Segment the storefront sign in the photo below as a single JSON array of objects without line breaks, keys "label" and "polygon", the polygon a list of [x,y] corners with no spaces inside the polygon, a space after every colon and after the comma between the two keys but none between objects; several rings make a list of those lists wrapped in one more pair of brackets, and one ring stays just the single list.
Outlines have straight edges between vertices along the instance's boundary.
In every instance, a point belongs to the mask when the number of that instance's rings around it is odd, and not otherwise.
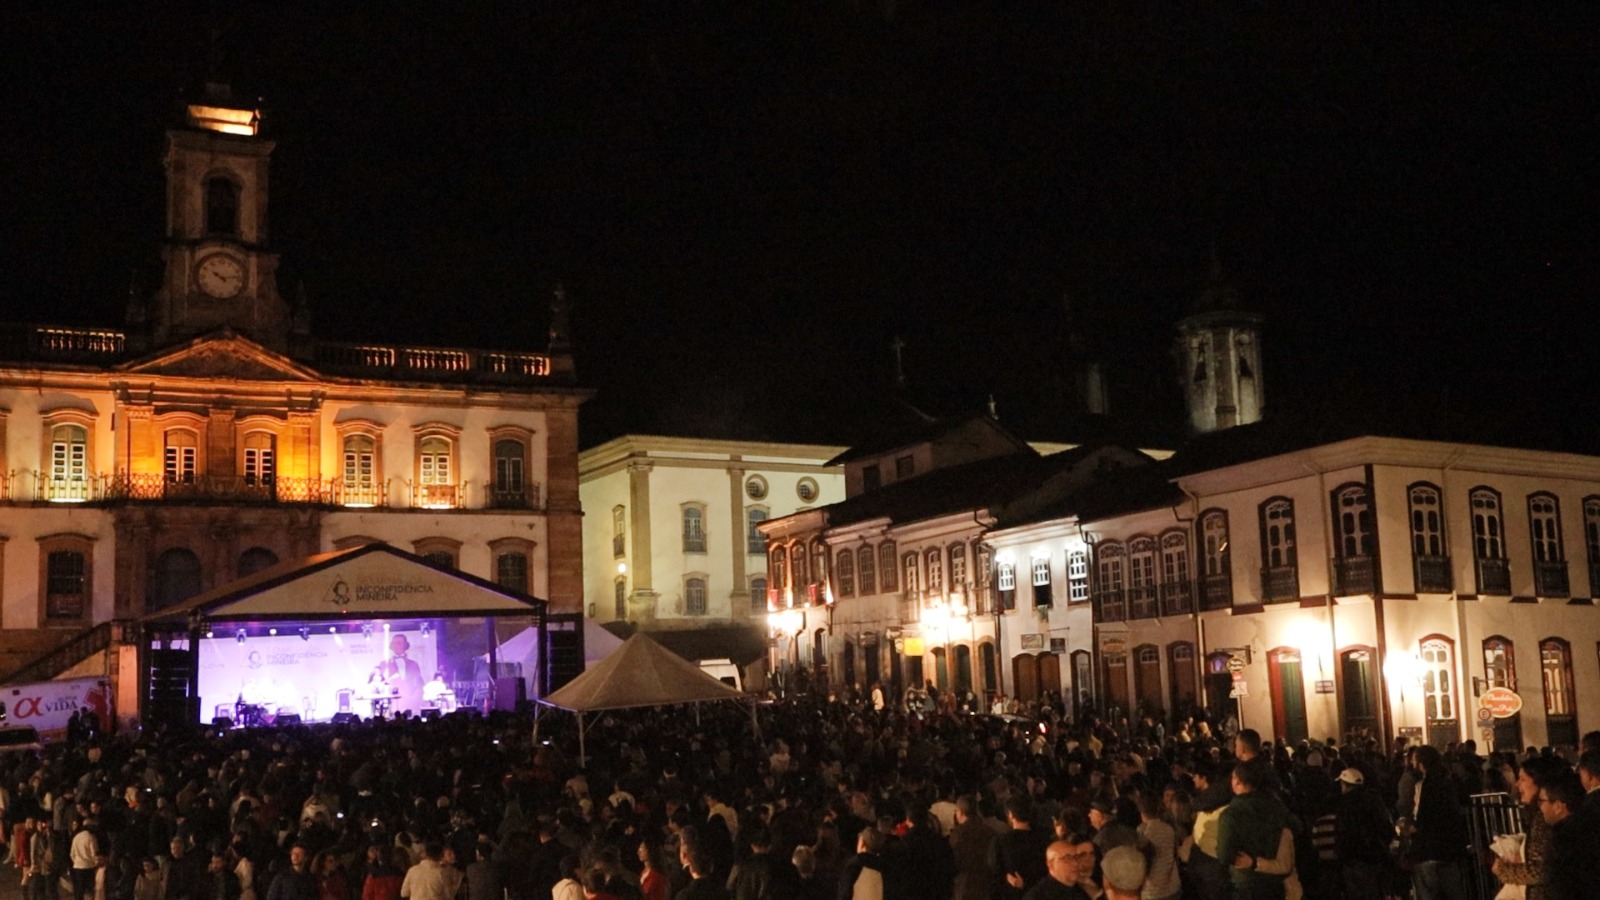
[{"label": "storefront sign", "polygon": [[1496,687],[1488,690],[1479,699],[1479,705],[1481,709],[1488,710],[1494,718],[1507,718],[1517,715],[1521,710],[1523,702],[1519,694],[1505,687]]},{"label": "storefront sign", "polygon": [[1039,650],[1044,648],[1044,635],[1037,633],[1021,635],[1021,647],[1025,650]]},{"label": "storefront sign", "polygon": [[107,682],[96,677],[5,686],[0,689],[0,702],[5,703],[6,724],[33,726],[44,738],[64,737],[69,718],[81,708],[98,714],[102,728],[109,722],[109,705]]},{"label": "storefront sign", "polygon": [[1317,680],[1315,683],[1315,693],[1320,694],[1332,694],[1336,693],[1336,688],[1334,680]]},{"label": "storefront sign", "polygon": [[1063,655],[1066,651],[1066,638],[1050,638],[1050,652]]}]

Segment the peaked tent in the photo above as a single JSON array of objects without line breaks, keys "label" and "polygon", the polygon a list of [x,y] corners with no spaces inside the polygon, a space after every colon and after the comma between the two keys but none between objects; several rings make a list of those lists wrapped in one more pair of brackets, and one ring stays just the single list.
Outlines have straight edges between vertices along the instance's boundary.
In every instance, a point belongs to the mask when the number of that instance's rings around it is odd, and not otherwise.
[{"label": "peaked tent", "polygon": [[[723,700],[749,700],[745,694],[703,671],[696,665],[678,656],[641,632],[632,636],[615,651],[564,686],[538,701],[541,705],[568,710],[576,714],[579,723],[580,765],[586,764],[586,713],[610,710]],[[753,702],[751,707],[752,725],[760,735]]]}]

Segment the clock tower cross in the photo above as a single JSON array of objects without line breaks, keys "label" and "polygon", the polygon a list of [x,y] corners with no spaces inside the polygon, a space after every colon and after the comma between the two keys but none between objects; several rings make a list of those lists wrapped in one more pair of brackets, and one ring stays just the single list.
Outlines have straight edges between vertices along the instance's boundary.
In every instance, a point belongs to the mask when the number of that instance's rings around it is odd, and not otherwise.
[{"label": "clock tower cross", "polygon": [[203,98],[186,106],[184,127],[169,129],[165,159],[167,194],[163,281],[149,308],[149,336],[153,348],[228,326],[273,349],[284,350],[291,322],[289,308],[276,289],[275,270],[279,259],[268,245],[267,212],[269,159],[275,143],[260,136],[260,113],[253,103],[236,101],[226,85],[207,84]]}]

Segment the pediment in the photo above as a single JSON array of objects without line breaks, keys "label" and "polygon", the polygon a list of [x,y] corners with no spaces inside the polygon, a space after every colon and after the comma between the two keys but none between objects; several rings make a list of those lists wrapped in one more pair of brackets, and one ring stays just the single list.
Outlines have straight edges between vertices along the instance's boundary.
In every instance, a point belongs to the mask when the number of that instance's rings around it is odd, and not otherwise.
[{"label": "pediment", "polygon": [[175,377],[261,381],[321,381],[322,377],[313,369],[236,334],[225,333],[198,338],[185,344],[124,365],[119,369],[129,374],[154,375]]}]

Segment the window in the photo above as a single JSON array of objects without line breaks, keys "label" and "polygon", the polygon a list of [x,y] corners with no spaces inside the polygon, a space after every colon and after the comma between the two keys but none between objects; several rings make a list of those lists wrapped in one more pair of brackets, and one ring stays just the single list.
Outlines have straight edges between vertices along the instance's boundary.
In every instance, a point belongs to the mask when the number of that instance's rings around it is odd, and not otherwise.
[{"label": "window", "polygon": [[861,596],[871,596],[877,592],[876,583],[876,551],[870,546],[863,546],[856,551],[858,563],[858,577]]},{"label": "window", "polygon": [[949,585],[951,593],[962,593],[968,588],[967,561],[967,549],[965,543],[957,542],[948,546],[949,566]]},{"label": "window", "polygon": [[614,559],[624,557],[626,550],[626,508],[621,505],[613,506],[612,515],[612,535],[611,542]]},{"label": "window", "polygon": [[1478,487],[1469,492],[1474,552],[1479,594],[1510,595],[1510,574],[1505,555],[1503,523],[1499,493],[1486,487]]},{"label": "window", "polygon": [[494,568],[494,580],[500,587],[524,594],[532,593],[532,586],[529,576],[531,559],[534,547],[533,542],[518,538],[502,538],[488,543]]},{"label": "window", "polygon": [[706,553],[706,538],[704,526],[705,513],[703,507],[697,506],[687,506],[682,509],[682,542],[683,552],[690,553]]},{"label": "window", "polygon": [[1590,595],[1600,595],[1600,579],[1595,576],[1600,573],[1600,497],[1592,496],[1585,499],[1583,504],[1584,518],[1584,536],[1587,560],[1590,568]]},{"label": "window", "polygon": [[924,557],[926,576],[926,592],[931,595],[941,594],[944,590],[942,556],[942,548],[933,548],[925,551]]},{"label": "window", "polygon": [[814,479],[807,477],[803,477],[797,482],[796,489],[797,496],[802,503],[808,504],[813,502],[817,499],[819,492],[817,483]]},{"label": "window", "polygon": [[766,540],[759,530],[759,525],[768,520],[769,512],[765,508],[757,507],[749,507],[746,514],[747,524],[747,553],[752,554],[764,554],[766,550]]},{"label": "window", "polygon": [[203,588],[201,562],[196,554],[185,548],[172,548],[161,553],[156,560],[151,596],[151,609],[163,609],[176,605],[199,594]]},{"label": "window", "polygon": [[1155,571],[1156,546],[1154,540],[1147,536],[1137,536],[1128,541],[1128,573],[1127,583],[1131,618],[1154,618],[1158,613],[1158,602]]},{"label": "window", "polygon": [[806,547],[802,544],[797,543],[790,546],[789,550],[791,569],[791,577],[795,595],[795,600],[799,600],[804,592],[804,586],[809,583],[807,564]]},{"label": "window", "polygon": [[1034,556],[1030,558],[1031,576],[1031,582],[1033,589],[1033,604],[1036,609],[1049,609],[1053,604],[1053,598],[1051,588],[1051,575],[1050,560],[1048,556]]},{"label": "window", "polygon": [[625,576],[619,576],[614,579],[614,620],[626,620],[628,616],[628,595]]},{"label": "window", "polygon": [[240,188],[233,180],[225,176],[212,176],[205,181],[205,230],[208,234],[221,235],[239,235],[239,210]]},{"label": "window", "polygon": [[879,571],[881,583],[880,588],[882,592],[893,592],[898,590],[897,581],[897,549],[895,543],[887,541],[879,546]]},{"label": "window", "polygon": [[413,552],[419,556],[436,565],[449,569],[459,569],[459,554],[462,542],[453,538],[434,536],[413,541]]},{"label": "window", "polygon": [[260,547],[252,547],[241,554],[236,567],[238,577],[242,578],[271,567],[279,562],[277,554],[268,549]]},{"label": "window", "polygon": [[91,499],[87,466],[88,456],[88,428],[78,424],[55,425],[50,431],[50,469],[49,480],[46,486],[46,499],[54,501],[79,501]]},{"label": "window", "polygon": [[1125,547],[1116,542],[1098,544],[1095,549],[1096,581],[1092,594],[1099,618],[1108,621],[1120,621],[1126,618],[1125,598],[1123,593],[1126,564]]},{"label": "window", "polygon": [[745,490],[746,494],[750,499],[759,501],[763,499],[767,496],[769,488],[766,479],[759,475],[752,475],[745,481]]},{"label": "window", "polygon": [[193,431],[173,429],[164,433],[164,474],[167,484],[192,484],[196,481],[197,465],[197,437]]},{"label": "window", "polygon": [[1563,639],[1552,637],[1540,642],[1541,671],[1547,726],[1547,743],[1552,746],[1576,746],[1579,739],[1575,714],[1574,684],[1569,643]]},{"label": "window", "polygon": [[1197,526],[1202,554],[1201,586],[1202,606],[1206,610],[1225,609],[1231,606],[1233,601],[1231,582],[1231,561],[1228,520],[1226,511],[1214,509],[1201,514]]},{"label": "window", "polygon": [[364,434],[346,436],[343,443],[343,478],[344,504],[348,506],[375,506],[378,498],[376,467],[376,442],[372,436]]},{"label": "window", "polygon": [[1504,637],[1496,635],[1484,640],[1483,645],[1485,677],[1489,687],[1499,687],[1516,691],[1516,679],[1514,649],[1513,643]]},{"label": "window", "polygon": [[911,477],[915,472],[914,458],[909,455],[897,457],[895,460],[896,479],[903,479]]},{"label": "window", "polygon": [[1409,485],[1408,494],[1415,586],[1417,593],[1431,592],[1442,593],[1451,591],[1453,585],[1442,511],[1442,492],[1435,486],[1426,482]]},{"label": "window", "polygon": [[1455,694],[1453,668],[1453,644],[1447,639],[1431,635],[1420,642],[1420,656],[1423,667],[1423,689],[1425,718],[1430,721],[1456,719]]},{"label": "window", "polygon": [[1015,566],[1010,560],[998,562],[996,572],[996,581],[1001,610],[1015,610]]},{"label": "window", "polygon": [[902,578],[901,582],[903,590],[909,594],[915,594],[918,589],[919,560],[917,554],[913,552],[907,552],[902,559]]},{"label": "window", "polygon": [[453,444],[449,438],[438,434],[422,437],[418,444],[418,461],[419,505],[428,508],[453,508],[456,504],[456,495],[454,487]]},{"label": "window", "polygon": [[752,612],[761,612],[768,608],[767,598],[768,586],[768,578],[757,576],[750,581],[751,605]]},{"label": "window", "polygon": [[1559,504],[1553,494],[1539,493],[1528,497],[1529,522],[1534,564],[1535,592],[1539,597],[1565,597],[1570,595],[1560,521]]},{"label": "window", "polygon": [[707,586],[705,577],[691,576],[686,579],[684,592],[685,596],[685,615],[702,616],[707,614]]},{"label": "window", "polygon": [[1293,502],[1287,498],[1279,497],[1267,500],[1259,507],[1264,564],[1262,576],[1263,600],[1278,601],[1297,599],[1299,595]]},{"label": "window", "polygon": [[982,615],[990,612],[989,605],[991,597],[991,586],[994,575],[992,567],[992,554],[989,548],[975,543],[973,547],[973,553],[976,563],[976,570],[977,582],[975,611]]},{"label": "window", "polygon": [[[810,547],[811,584],[820,585],[829,583],[830,563],[829,553],[825,544],[820,540],[814,540]],[[811,602],[821,602],[824,598],[817,595],[815,591],[810,591],[807,598]]]},{"label": "window", "polygon": [[1333,526],[1335,558],[1333,562],[1333,592],[1337,597],[1376,593],[1376,571],[1373,558],[1375,551],[1375,538],[1370,499],[1366,485],[1356,483],[1341,486],[1332,492]]},{"label": "window", "polygon": [[261,432],[253,432],[245,436],[244,441],[242,474],[246,485],[270,491],[275,481],[275,435]]},{"label": "window", "polygon": [[1086,550],[1077,549],[1066,552],[1069,603],[1081,603],[1089,600],[1089,573],[1088,554]]},{"label": "window", "polygon": [[65,624],[80,624],[90,617],[93,606],[93,538],[80,534],[59,534],[40,538],[41,581],[39,619],[40,625]]},{"label": "window", "polygon": [[[786,586],[787,550],[781,546],[774,546],[769,549],[769,571],[770,583],[777,586],[780,591]],[[768,604],[773,608],[778,604]]]},{"label": "window", "polygon": [[855,593],[855,551],[846,548],[838,551],[835,567],[837,596],[842,597],[853,597]]},{"label": "window", "polygon": [[1162,535],[1160,539],[1161,571],[1161,598],[1163,615],[1187,614],[1192,611],[1190,577],[1188,554],[1188,534],[1182,530],[1172,530]]},{"label": "window", "polygon": [[498,438],[493,441],[493,481],[491,503],[496,508],[522,508],[528,505],[529,499],[525,477],[525,468],[527,464],[527,446],[523,441],[512,438]]},{"label": "window", "polygon": [[862,474],[863,492],[868,491],[875,490],[881,487],[882,481],[882,475],[881,470],[877,464],[871,464],[866,466],[862,470]]}]

